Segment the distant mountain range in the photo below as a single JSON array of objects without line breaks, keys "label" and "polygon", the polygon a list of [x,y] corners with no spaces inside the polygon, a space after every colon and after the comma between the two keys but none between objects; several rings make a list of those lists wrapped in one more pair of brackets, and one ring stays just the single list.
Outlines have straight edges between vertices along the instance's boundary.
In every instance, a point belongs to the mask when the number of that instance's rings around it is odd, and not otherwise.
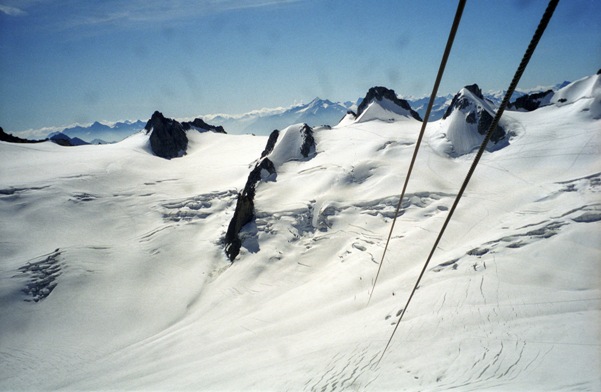
[{"label": "distant mountain range", "polygon": [[131,121],[117,122],[111,125],[104,124],[97,121],[88,126],[77,126],[66,128],[60,132],[72,138],[78,138],[90,143],[95,144],[110,143],[119,141],[134,133],[139,131],[144,128],[146,121],[139,120],[134,122]]},{"label": "distant mountain range", "polygon": [[[404,198],[399,195],[422,123],[408,102],[386,87],[371,87],[358,107],[333,128],[294,123],[266,136],[231,135],[200,120],[180,121],[155,112],[143,130],[116,144],[64,148],[54,143],[22,144],[23,140],[0,141],[0,391],[46,390],[387,391],[500,391],[601,391],[601,278],[601,156],[601,73],[577,80],[560,90],[529,95],[505,113],[459,205],[458,193],[497,109],[475,83],[458,90],[441,119],[428,124]],[[336,106],[316,101],[307,109],[297,108],[282,121],[295,121]],[[412,287],[416,288],[413,304],[407,305]]]},{"label": "distant mountain range", "polygon": [[348,110],[352,110],[358,104],[350,102],[335,102],[325,99],[316,98],[307,104],[299,104],[286,109],[281,108],[269,110],[257,111],[241,115],[227,115],[221,114],[203,116],[210,122],[221,125],[230,133],[241,133],[268,134],[275,129],[282,129],[292,124],[301,123],[305,123],[310,126],[329,125],[335,125],[344,117]]},{"label": "distant mountain range", "polygon": [[[198,116],[211,123],[222,126],[227,133],[267,135],[276,129],[280,130],[292,124],[305,123],[312,127],[324,125],[334,126],[338,124],[348,111],[356,111],[361,102],[362,97],[355,101],[335,102],[317,97],[307,104],[299,104],[286,108],[275,108],[263,109],[237,115],[223,114],[211,114]],[[63,135],[93,144],[100,144],[117,142],[143,129],[147,120],[137,120],[112,123],[102,123],[97,121],[88,126],[79,125],[63,129],[60,136],[55,131],[47,136],[52,139],[66,139]],[[435,121],[441,119],[451,103],[453,94],[436,97],[429,121]],[[423,118],[428,104],[429,96],[421,97],[403,96],[399,96],[407,101],[411,107]],[[550,90],[556,91],[570,83],[566,81],[553,86],[539,87],[528,90],[518,90],[513,95],[511,101],[515,102],[518,98],[534,93],[538,93]],[[498,107],[504,96],[505,90],[499,91],[490,91],[483,93],[484,99]]]}]

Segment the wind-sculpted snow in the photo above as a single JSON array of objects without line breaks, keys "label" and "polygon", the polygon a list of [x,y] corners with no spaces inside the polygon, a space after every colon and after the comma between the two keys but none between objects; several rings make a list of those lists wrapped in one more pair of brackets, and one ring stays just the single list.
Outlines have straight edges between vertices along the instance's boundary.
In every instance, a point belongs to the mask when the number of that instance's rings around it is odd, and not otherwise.
[{"label": "wind-sculpted snow", "polygon": [[271,152],[266,155],[274,164],[276,168],[289,161],[301,160],[311,158],[315,153],[315,141],[313,137],[313,130],[305,124],[299,124],[288,127],[280,133]]},{"label": "wind-sculpted snow", "polygon": [[571,83],[556,93],[551,100],[553,104],[560,106],[572,104],[580,100],[591,100],[590,105],[582,109],[587,114],[593,119],[601,119],[601,74],[597,73],[596,75],[592,75],[578,80]]},{"label": "wind-sculpted snow", "polygon": [[601,74],[596,74],[575,81],[563,88],[554,95],[551,101],[553,103],[559,105],[572,103],[583,98],[598,98],[601,94]]},{"label": "wind-sculpted snow", "polygon": [[163,204],[162,207],[164,208],[163,217],[166,221],[181,222],[179,221],[192,222],[201,219],[205,219],[213,214],[217,211],[222,211],[231,206],[236,198],[237,192],[232,189],[227,191],[215,192],[199,195],[179,201],[173,201]]},{"label": "wind-sculpted snow", "polygon": [[[347,119],[338,126],[306,129],[301,123],[275,133],[276,137],[190,132],[186,155],[173,160],[157,159],[151,152],[148,136],[141,132],[117,144],[66,148],[50,143],[0,145],[0,390],[259,390],[263,391],[498,390],[600,390],[601,296],[601,202],[600,122],[592,116],[598,96],[579,82],[560,92],[567,99],[529,112],[506,111],[502,120],[513,133],[510,144],[483,155],[407,310],[403,308],[474,156],[447,153],[454,147],[446,136],[447,119],[429,123],[374,292],[372,288],[421,123],[410,118]],[[224,248],[232,224],[240,247],[233,263]],[[398,330],[381,362],[377,363],[394,327]],[[249,197],[238,207],[242,194]]]}]

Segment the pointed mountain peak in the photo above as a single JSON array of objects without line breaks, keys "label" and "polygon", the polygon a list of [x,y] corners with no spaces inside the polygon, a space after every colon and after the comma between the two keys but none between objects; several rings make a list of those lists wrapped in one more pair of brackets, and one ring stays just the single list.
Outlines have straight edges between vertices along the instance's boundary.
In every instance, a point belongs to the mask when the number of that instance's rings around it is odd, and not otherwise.
[{"label": "pointed mountain peak", "polygon": [[178,121],[164,117],[159,111],[155,111],[145,127],[150,136],[149,138],[152,150],[158,156],[167,159],[178,157],[185,155],[188,143],[188,139],[182,126]]},{"label": "pointed mountain peak", "polygon": [[462,110],[466,109],[471,106],[477,105],[489,107],[490,106],[486,103],[481,90],[477,84],[474,84],[463,87],[458,93],[456,93],[442,118],[445,119],[449,116],[456,110]]},{"label": "pointed mountain peak", "polygon": [[463,87],[467,90],[473,94],[480,99],[483,100],[484,98],[482,91],[477,84],[472,84],[474,85],[470,85]]},{"label": "pointed mountain peak", "polygon": [[[466,154],[471,152],[478,148],[493,121],[495,113],[491,104],[484,99],[481,89],[475,84],[462,88],[453,98],[451,103],[443,117],[446,137],[453,147],[453,151],[451,155],[458,156]],[[490,151],[504,147],[508,144],[507,131],[500,125],[497,126],[491,137],[491,143],[487,149]]]},{"label": "pointed mountain peak", "polygon": [[[406,100],[398,98],[398,97],[394,91],[385,87],[377,86],[369,89],[365,97],[359,105],[356,114],[357,118],[361,117],[368,109],[372,103],[377,102],[379,106],[387,112],[407,117],[412,117],[420,122],[422,120],[418,113],[414,111]],[[381,117],[378,114],[375,118]],[[390,118],[386,118],[387,121]]]}]

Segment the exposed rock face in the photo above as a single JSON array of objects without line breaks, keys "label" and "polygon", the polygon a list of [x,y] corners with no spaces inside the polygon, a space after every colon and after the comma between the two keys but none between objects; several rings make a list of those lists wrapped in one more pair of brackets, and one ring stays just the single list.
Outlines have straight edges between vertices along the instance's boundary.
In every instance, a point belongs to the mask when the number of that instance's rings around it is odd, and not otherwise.
[{"label": "exposed rock face", "polygon": [[479,99],[484,100],[484,97],[481,90],[477,84],[472,84],[474,85],[469,85],[464,87],[473,94],[477,96]]},{"label": "exposed rock face", "polygon": [[554,94],[553,90],[546,90],[548,91],[524,95],[518,98],[512,103],[509,104],[509,109],[518,110],[528,111],[532,111],[537,109],[542,106],[549,104],[551,99]]},{"label": "exposed rock face", "polygon": [[30,140],[14,136],[5,132],[1,126],[0,129],[0,141],[3,141],[13,143],[39,143],[45,141],[49,140],[48,139],[40,140]]},{"label": "exposed rock face", "polygon": [[145,128],[150,134],[150,142],[153,152],[158,156],[167,159],[178,157],[185,155],[188,143],[188,139],[182,125],[175,120],[166,118],[160,112],[155,111],[151,118],[147,123]]},{"label": "exposed rock face", "polygon": [[281,134],[278,130],[274,130],[269,137],[260,159],[249,175],[243,191],[239,193],[235,211],[225,236],[225,252],[232,263],[239,253],[242,246],[242,241],[239,236],[240,231],[255,218],[254,199],[257,185],[262,181],[274,181],[277,176],[276,166],[289,161],[310,158],[315,155],[316,143],[312,128],[305,124],[298,124],[289,127]]},{"label": "exposed rock face", "polygon": [[279,136],[279,130],[275,129],[270,135],[266,146],[264,150],[261,155],[261,159],[268,155],[272,152],[275,145]]},{"label": "exposed rock face", "polygon": [[394,91],[385,87],[380,86],[376,86],[369,89],[369,90],[365,97],[362,101],[359,106],[355,117],[359,117],[367,108],[371,102],[375,100],[380,101],[387,99],[401,108],[407,110],[413,118],[419,121],[423,121],[422,120],[418,113],[412,109],[408,102],[403,99],[399,99]]},{"label": "exposed rock face", "polygon": [[254,205],[254,200],[257,183],[262,180],[276,175],[275,165],[267,158],[263,158],[250,173],[243,191],[238,195],[235,212],[228,227],[225,238],[225,252],[232,263],[238,254],[239,254],[242,242],[238,235],[244,226],[249,223],[255,218]]},{"label": "exposed rock face", "polygon": [[[450,116],[450,115],[454,110],[459,109],[459,110],[467,108],[473,102],[467,96],[460,91],[453,98],[450,104],[442,118],[445,119]],[[484,99],[481,89],[475,84],[463,87],[481,100],[485,100]]]},{"label": "exposed rock face", "polygon": [[[455,112],[462,112],[465,116],[465,122],[469,124],[477,124],[477,132],[481,135],[485,135],[493,120],[494,111],[484,99],[481,89],[475,84],[465,87],[453,97],[452,102],[443,116],[443,120],[448,118]],[[506,137],[506,132],[501,126],[497,126],[491,137],[492,142],[496,143]]]},{"label": "exposed rock face", "polygon": [[247,195],[249,197],[254,200],[256,189],[257,184],[262,180],[273,179],[277,175],[276,170],[274,165],[269,158],[263,158],[255,167],[251,172],[248,177],[247,182],[243,191],[243,195]]},{"label": "exposed rock face", "polygon": [[254,204],[253,199],[241,192],[238,196],[234,215],[228,227],[225,238],[225,252],[230,261],[233,262],[238,254],[239,254],[242,242],[238,235],[243,226],[251,222],[254,217]]},{"label": "exposed rock face", "polygon": [[315,140],[313,136],[313,129],[306,124],[304,124],[300,131],[303,142],[301,146],[300,151],[303,157],[307,158],[311,154],[315,153],[316,145]]},{"label": "exposed rock face", "polygon": [[199,132],[203,132],[212,131],[212,132],[226,134],[225,129],[221,126],[214,126],[207,123],[200,118],[196,118],[191,122],[182,122],[182,126],[185,131],[187,131],[193,128],[199,131]]}]

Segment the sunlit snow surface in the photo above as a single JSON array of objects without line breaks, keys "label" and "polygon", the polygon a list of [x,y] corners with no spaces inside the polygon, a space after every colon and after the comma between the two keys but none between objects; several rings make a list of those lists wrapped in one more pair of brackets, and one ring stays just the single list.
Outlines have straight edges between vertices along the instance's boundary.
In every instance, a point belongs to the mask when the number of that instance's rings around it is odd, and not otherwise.
[{"label": "sunlit snow surface", "polygon": [[[233,265],[224,256],[222,240],[234,210],[237,196],[268,138],[191,132],[188,155],[168,161],[151,155],[147,135],[139,133],[118,144],[67,148],[48,143],[30,145],[0,144],[0,390],[313,390],[317,391],[350,390],[601,390],[601,141],[598,90],[592,95],[563,91],[567,101],[526,113],[506,112],[504,119],[516,134],[505,148],[485,154],[383,361],[375,366],[474,155],[449,158],[444,152],[445,130],[437,122],[429,125],[373,298],[367,302],[420,125],[411,118],[373,119],[314,131],[317,153],[307,159],[285,158],[281,147],[276,180],[259,183],[255,201],[257,219],[242,231],[243,249]],[[598,75],[587,80],[598,87]]]}]

